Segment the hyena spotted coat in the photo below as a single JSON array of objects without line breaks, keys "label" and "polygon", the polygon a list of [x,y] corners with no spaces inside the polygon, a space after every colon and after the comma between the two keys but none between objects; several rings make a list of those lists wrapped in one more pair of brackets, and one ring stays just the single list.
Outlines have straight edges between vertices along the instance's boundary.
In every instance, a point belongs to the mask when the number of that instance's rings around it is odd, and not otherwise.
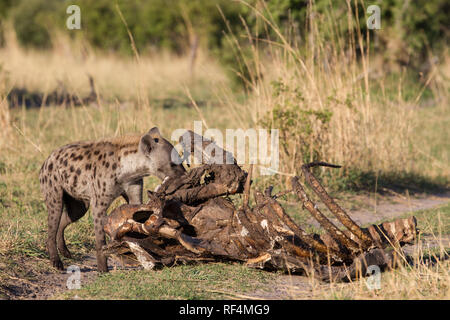
[{"label": "hyena spotted coat", "polygon": [[51,262],[58,269],[63,270],[63,265],[58,254],[58,250],[64,257],[72,257],[64,241],[64,230],[69,224],[78,220],[91,208],[94,220],[96,251],[97,249],[97,267],[99,272],[107,272],[107,259],[101,250],[106,241],[102,223],[102,219],[111,203],[121,195],[131,204],[142,204],[143,184],[143,177],[150,175],[156,176],[162,180],[166,177],[182,175],[185,171],[180,159],[174,148],[168,141],[161,137],[159,130],[155,127],[142,136],[131,136],[103,140],[95,142],[78,142],[64,146],[52,152],[42,166],[39,176],[41,188],[48,212],[48,233],[47,246]]}]

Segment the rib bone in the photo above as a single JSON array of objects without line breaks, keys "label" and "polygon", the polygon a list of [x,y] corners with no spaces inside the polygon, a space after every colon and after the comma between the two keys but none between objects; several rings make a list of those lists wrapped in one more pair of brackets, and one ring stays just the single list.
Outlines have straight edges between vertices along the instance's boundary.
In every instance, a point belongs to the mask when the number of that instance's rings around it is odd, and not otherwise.
[{"label": "rib bone", "polygon": [[306,180],[314,191],[320,198],[329,209],[343,225],[353,233],[359,240],[358,242],[362,249],[366,250],[373,246],[374,243],[371,237],[360,228],[350,217],[328,194],[320,183],[310,171],[309,168],[317,166],[324,166],[336,168],[339,168],[340,166],[330,164],[323,162],[314,162],[302,166],[302,170],[305,176]]},{"label": "rib bone", "polygon": [[320,224],[335,240],[343,246],[342,249],[347,256],[349,254],[348,250],[352,254],[359,252],[359,245],[348,237],[331,222],[328,219],[317,207],[309,198],[301,185],[298,181],[298,177],[293,177],[291,180],[292,187],[295,191],[301,200],[303,205]]}]

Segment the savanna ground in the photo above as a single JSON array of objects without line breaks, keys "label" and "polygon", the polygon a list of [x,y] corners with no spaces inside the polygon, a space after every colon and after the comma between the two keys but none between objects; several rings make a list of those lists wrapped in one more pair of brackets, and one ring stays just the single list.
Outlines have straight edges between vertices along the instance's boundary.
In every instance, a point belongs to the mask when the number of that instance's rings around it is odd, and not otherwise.
[{"label": "savanna ground", "polygon": [[[450,141],[449,90],[450,56],[445,52],[437,65],[430,61],[429,71],[420,77],[407,68],[399,68],[396,73],[387,71],[380,56],[371,56],[364,46],[366,35],[354,34],[350,52],[341,48],[339,31],[335,35],[335,43],[326,42],[318,30],[309,41],[309,47],[299,50],[280,31],[277,41],[262,51],[254,44],[244,56],[239,46],[234,47],[241,63],[234,72],[246,70],[247,92],[236,91],[225,69],[205,51],[199,50],[193,73],[190,57],[163,53],[142,56],[136,52],[133,58],[96,52],[61,38],[51,51],[24,50],[16,43],[13,32],[7,35],[6,44],[0,51],[1,70],[0,111],[0,299],[195,299],[239,298],[302,299],[450,299],[449,253],[450,223],[449,164]],[[39,189],[38,172],[42,163],[53,149],[70,142],[145,131],[156,125],[168,139],[175,128],[193,129],[193,122],[199,120],[212,129],[280,128],[280,168],[273,176],[255,176],[254,187],[261,190],[272,184],[277,192],[288,187],[288,178],[299,173],[303,161],[318,159],[343,165],[341,170],[326,169],[318,172],[330,192],[355,220],[363,225],[415,214],[421,233],[418,243],[405,251],[413,258],[401,268],[382,274],[380,290],[368,290],[364,279],[348,283],[321,283],[312,278],[249,269],[240,264],[215,263],[173,267],[155,271],[124,269],[114,264],[110,273],[98,276],[95,270],[93,225],[90,213],[66,229],[66,238],[73,260],[63,259],[64,265],[79,265],[82,271],[81,290],[68,290],[65,283],[69,276],[50,267],[45,247],[47,214]],[[93,76],[100,99],[96,103],[76,107],[72,105],[9,109],[6,97],[13,86],[48,94],[60,85],[81,97],[89,93],[88,74]],[[279,200],[295,221],[310,231],[321,232],[292,196]],[[159,182],[153,178],[146,178],[145,189],[153,189]],[[261,18],[269,27],[275,28],[270,21]],[[119,199],[112,207],[124,202]]]}]

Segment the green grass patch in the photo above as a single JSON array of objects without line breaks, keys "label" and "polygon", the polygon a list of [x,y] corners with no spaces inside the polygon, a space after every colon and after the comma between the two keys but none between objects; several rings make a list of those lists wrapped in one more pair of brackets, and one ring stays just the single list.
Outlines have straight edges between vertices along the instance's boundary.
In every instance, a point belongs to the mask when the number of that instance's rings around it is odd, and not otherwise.
[{"label": "green grass patch", "polygon": [[54,298],[59,299],[72,299],[76,297],[83,299],[221,299],[229,297],[226,293],[235,293],[258,289],[275,277],[277,273],[272,273],[251,269],[239,263],[230,264],[224,263],[211,263],[196,265],[183,265],[155,271],[114,271],[100,276],[92,283],[85,285],[80,289],[68,291]]}]

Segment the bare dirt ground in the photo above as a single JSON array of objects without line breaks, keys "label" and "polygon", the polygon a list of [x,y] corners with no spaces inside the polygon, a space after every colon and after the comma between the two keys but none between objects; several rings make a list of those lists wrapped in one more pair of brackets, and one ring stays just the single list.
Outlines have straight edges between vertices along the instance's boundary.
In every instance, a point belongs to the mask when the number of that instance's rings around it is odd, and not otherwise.
[{"label": "bare dirt ground", "polygon": [[[16,278],[15,284],[9,284],[5,295],[0,295],[0,300],[5,299],[24,299],[41,300],[50,299],[55,295],[63,292],[67,290],[70,283],[69,279],[73,273],[55,270],[52,272],[37,273],[35,270],[31,281],[21,278]],[[80,268],[80,284],[82,285],[93,281],[98,277],[95,253],[94,252],[85,256],[80,260],[75,262],[74,265]],[[135,267],[125,267],[118,261],[110,258],[108,261],[109,270],[118,269],[135,269]],[[24,269],[28,265],[36,263],[34,259],[26,260],[22,261]],[[68,267],[67,261],[64,267]],[[30,270],[34,269],[31,266]]]},{"label": "bare dirt ground", "polygon": [[[347,208],[350,215],[358,224],[363,225],[391,219],[415,211],[433,208],[450,201],[450,193],[437,195],[425,195],[408,198],[400,195],[386,196],[370,199],[361,195],[356,201],[365,204],[354,210]],[[6,288],[6,293],[0,294],[0,299],[50,299],[55,295],[67,290],[67,281],[71,274],[55,271],[33,275],[32,280],[17,278],[15,282]],[[314,294],[313,290],[317,289],[317,284],[312,285],[308,277],[293,275],[279,275],[277,279],[259,290],[239,296],[243,298],[260,299],[287,299],[293,297],[307,299]],[[97,275],[95,253],[84,257],[74,264],[80,267],[81,277],[81,284],[86,284],[96,279]],[[121,269],[125,268],[119,262],[109,259],[110,269]],[[433,239],[424,239],[426,245],[431,247],[439,245]],[[450,246],[450,237],[443,237],[444,246]],[[31,257],[29,261],[23,261],[23,267],[35,262]],[[405,247],[406,253],[414,251],[414,246]],[[317,225],[316,221],[310,220],[311,225]]]}]

